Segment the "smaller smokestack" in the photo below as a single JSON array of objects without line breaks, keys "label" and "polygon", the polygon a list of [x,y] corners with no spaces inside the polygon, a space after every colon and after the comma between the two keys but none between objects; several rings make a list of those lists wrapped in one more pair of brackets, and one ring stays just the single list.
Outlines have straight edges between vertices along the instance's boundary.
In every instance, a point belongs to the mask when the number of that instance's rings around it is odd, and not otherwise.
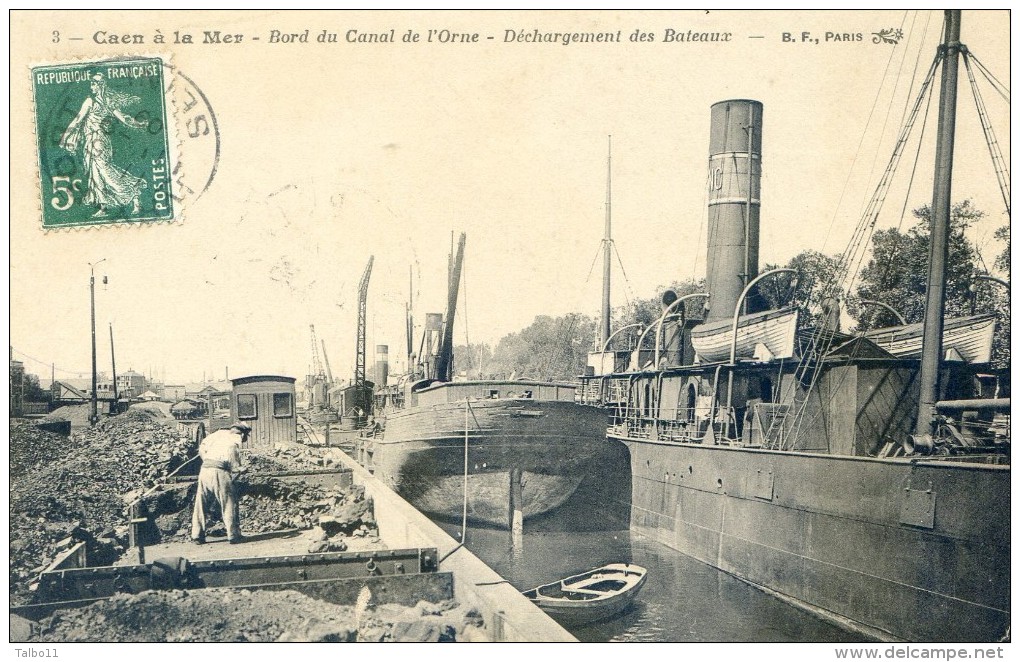
[{"label": "smaller smokestack", "polygon": [[676,302],[679,297],[676,292],[672,289],[667,289],[662,295],[661,299],[661,303],[662,311],[665,312],[672,304]]},{"label": "smaller smokestack", "polygon": [[[656,340],[661,346],[660,357],[665,359],[665,365],[679,365],[681,361],[681,337],[685,311],[681,305],[670,311],[669,315],[663,320],[661,331]],[[662,295],[660,300],[662,313],[664,313],[680,298],[674,289],[667,289]]]},{"label": "smaller smokestack", "polygon": [[388,345],[376,345],[376,361],[374,370],[376,382],[376,386],[386,387],[388,383]]}]

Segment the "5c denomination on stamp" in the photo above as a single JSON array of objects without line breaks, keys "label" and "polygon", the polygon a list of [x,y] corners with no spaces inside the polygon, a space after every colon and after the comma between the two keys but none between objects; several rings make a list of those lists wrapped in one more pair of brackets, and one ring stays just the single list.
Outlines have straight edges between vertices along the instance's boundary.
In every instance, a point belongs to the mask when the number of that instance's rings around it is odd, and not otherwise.
[{"label": "5c denomination on stamp", "polygon": [[124,58],[115,60],[36,67],[32,69],[38,147],[43,226],[48,229],[106,224],[173,220],[176,212],[171,172],[171,147],[164,66],[160,58]]}]

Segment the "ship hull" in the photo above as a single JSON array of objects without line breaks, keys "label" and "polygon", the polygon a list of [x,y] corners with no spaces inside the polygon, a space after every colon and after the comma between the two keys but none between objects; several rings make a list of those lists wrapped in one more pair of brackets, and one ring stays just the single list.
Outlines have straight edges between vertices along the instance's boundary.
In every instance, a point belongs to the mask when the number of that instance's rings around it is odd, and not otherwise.
[{"label": "ship hull", "polygon": [[631,529],[810,610],[879,639],[917,641],[996,641],[1008,633],[1010,594],[1010,471],[1005,466],[835,456],[617,438],[629,447],[633,474]]},{"label": "ship hull", "polygon": [[560,506],[574,493],[593,461],[605,446],[606,413],[596,408],[565,401],[508,399],[472,401],[466,422],[464,401],[415,406],[388,414],[383,435],[364,442],[363,463],[419,510],[439,518],[460,520],[464,512],[465,478],[465,426],[467,431],[467,516],[471,522],[500,527],[510,526],[512,476],[521,475],[521,499],[519,506],[525,519],[542,515]]}]

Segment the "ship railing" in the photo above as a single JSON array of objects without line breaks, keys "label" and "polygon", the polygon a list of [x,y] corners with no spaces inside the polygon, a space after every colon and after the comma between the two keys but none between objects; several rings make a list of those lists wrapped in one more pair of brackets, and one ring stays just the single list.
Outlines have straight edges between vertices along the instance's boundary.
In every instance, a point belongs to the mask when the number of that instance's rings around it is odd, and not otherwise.
[{"label": "ship railing", "polygon": [[628,377],[621,377],[600,376],[602,377],[590,377],[582,379],[575,392],[575,402],[582,404],[601,407],[618,405],[626,403],[628,391]]},{"label": "ship railing", "polygon": [[[700,443],[705,439],[711,426],[713,438],[725,442],[721,439],[725,426],[725,421],[722,411],[726,408],[706,406],[690,408],[663,409],[659,411],[666,416],[653,417],[642,411],[631,411],[624,415],[613,415],[610,421],[610,432],[615,435],[638,439],[649,439],[658,441],[682,443]],[[730,429],[735,430],[735,426],[731,425]],[[714,419],[710,425],[710,416]]]}]

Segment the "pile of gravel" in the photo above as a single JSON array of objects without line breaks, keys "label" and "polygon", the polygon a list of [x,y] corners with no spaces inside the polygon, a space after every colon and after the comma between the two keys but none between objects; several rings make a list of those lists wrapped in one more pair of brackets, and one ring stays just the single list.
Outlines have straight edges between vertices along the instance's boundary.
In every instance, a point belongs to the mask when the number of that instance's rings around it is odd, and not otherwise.
[{"label": "pile of gravel", "polygon": [[34,643],[71,642],[251,642],[452,641],[478,639],[483,623],[478,611],[463,607],[452,601],[434,604],[423,601],[412,607],[390,604],[375,606],[366,588],[355,606],[341,606],[306,596],[296,591],[254,591],[243,589],[212,588],[187,591],[151,591],[133,595],[118,595],[82,608],[60,611],[37,625],[38,632],[29,640]]},{"label": "pile of gravel", "polygon": [[[94,564],[112,560],[123,550],[126,542],[126,523],[124,494],[154,486],[196,453],[196,443],[172,424],[164,422],[150,413],[130,411],[123,415],[107,419],[92,427],[73,433],[69,439],[58,438],[65,447],[60,451],[34,450],[33,454],[46,460],[11,476],[9,577],[12,600],[19,604],[29,598],[28,590],[40,567],[47,565],[67,546],[63,544],[69,536],[75,541],[87,541],[98,546],[90,550]],[[46,438],[47,443],[57,443],[52,438]]]}]

